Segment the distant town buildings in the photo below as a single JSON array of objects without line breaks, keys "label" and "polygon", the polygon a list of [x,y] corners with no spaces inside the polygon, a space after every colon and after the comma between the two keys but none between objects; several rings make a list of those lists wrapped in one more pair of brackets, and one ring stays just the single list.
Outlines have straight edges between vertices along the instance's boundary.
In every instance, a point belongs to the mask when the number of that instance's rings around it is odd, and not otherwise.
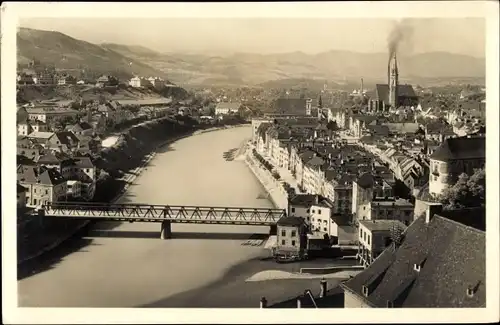
[{"label": "distant town buildings", "polygon": [[242,105],[241,104],[240,102],[221,102],[219,103],[218,103],[215,109],[215,114],[218,115],[226,115],[232,113],[237,113]]}]

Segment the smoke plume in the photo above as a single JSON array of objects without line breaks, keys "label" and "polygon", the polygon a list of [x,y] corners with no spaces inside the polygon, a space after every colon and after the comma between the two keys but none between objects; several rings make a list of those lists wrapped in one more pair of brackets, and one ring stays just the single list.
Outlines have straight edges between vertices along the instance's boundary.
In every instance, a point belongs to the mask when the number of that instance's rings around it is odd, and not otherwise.
[{"label": "smoke plume", "polygon": [[402,43],[411,44],[411,38],[413,34],[413,27],[409,20],[402,20],[397,22],[396,22],[388,37],[388,41],[389,61],[393,57],[400,47]]}]

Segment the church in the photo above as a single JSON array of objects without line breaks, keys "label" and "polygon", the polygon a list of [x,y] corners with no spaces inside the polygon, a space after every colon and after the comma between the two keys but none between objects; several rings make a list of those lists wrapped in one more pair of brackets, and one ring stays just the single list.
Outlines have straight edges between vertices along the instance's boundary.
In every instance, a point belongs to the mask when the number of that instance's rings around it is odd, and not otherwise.
[{"label": "church", "polygon": [[369,111],[387,111],[392,108],[417,106],[419,99],[412,86],[407,84],[400,85],[398,80],[399,76],[396,53],[393,53],[388,65],[388,84],[377,84],[376,87],[374,96],[369,100]]}]

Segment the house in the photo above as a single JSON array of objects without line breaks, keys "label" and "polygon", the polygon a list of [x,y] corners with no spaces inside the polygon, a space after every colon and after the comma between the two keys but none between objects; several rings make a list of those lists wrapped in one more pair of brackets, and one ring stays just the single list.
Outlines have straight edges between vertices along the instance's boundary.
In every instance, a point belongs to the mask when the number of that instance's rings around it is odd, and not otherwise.
[{"label": "house", "polygon": [[17,155],[25,156],[25,157],[30,159],[34,161],[37,161],[40,156],[43,155],[44,150],[43,146],[30,139],[26,137],[24,137],[17,140],[17,147],[16,149]]},{"label": "house", "polygon": [[357,220],[360,222],[363,220],[398,220],[402,222],[406,225],[410,224],[414,218],[414,206],[410,201],[400,198],[393,197],[391,198],[374,198],[372,201],[360,206],[358,210]]},{"label": "house", "polygon": [[165,87],[165,82],[162,78],[156,77],[151,77],[147,79],[150,84],[151,85],[155,88],[157,89],[161,89]]},{"label": "house", "polygon": [[47,142],[47,148],[53,149],[58,151],[67,153],[78,149],[79,139],[72,132],[66,131],[61,131],[59,132],[55,132],[54,135],[49,138]]},{"label": "house", "polygon": [[399,220],[363,220],[359,222],[358,239],[358,252],[356,256],[360,263],[365,266],[370,265],[396,238],[402,234],[407,227]]},{"label": "house", "polygon": [[120,106],[119,103],[118,103],[114,101],[110,101],[112,102],[107,102],[104,104],[100,104],[98,107],[98,112],[100,113],[108,119],[113,119],[117,116],[118,110]]},{"label": "house", "polygon": [[468,308],[480,308],[486,306],[486,257],[485,232],[466,223],[459,222],[429,210],[425,216],[419,217],[399,236],[362,272],[340,285],[344,292],[344,308],[453,308],[457,307]]},{"label": "house", "polygon": [[134,76],[136,77],[131,78],[129,82],[129,85],[132,87],[138,88],[142,88],[146,87],[151,86],[151,82],[147,79],[142,77]]},{"label": "house", "polygon": [[65,75],[67,76],[63,76],[59,78],[58,79],[58,84],[59,86],[68,85],[76,85],[76,78],[70,75]]},{"label": "house", "polygon": [[62,153],[58,152],[49,152],[39,157],[37,161],[37,165],[45,167],[49,169],[54,169],[58,171],[64,179],[70,179],[74,172],[72,159],[68,156]]},{"label": "house", "polygon": [[51,71],[42,71],[38,73],[37,74],[36,79],[36,84],[41,85],[54,85],[56,81],[55,80],[55,74]]},{"label": "house", "polygon": [[35,81],[33,76],[29,74],[23,73],[17,75],[17,84],[22,85],[28,85],[35,84]]},{"label": "house", "polygon": [[117,78],[113,76],[108,75],[104,75],[100,77],[99,77],[96,82],[96,87],[102,87],[113,86],[117,86],[119,82]]},{"label": "house", "polygon": [[302,218],[310,231],[314,233],[319,233],[322,238],[325,234],[329,237],[338,237],[338,225],[334,217],[334,204],[328,199],[320,195],[314,194],[297,194],[289,199],[288,208],[288,215]]},{"label": "house", "polygon": [[460,174],[465,173],[469,175],[473,174],[475,169],[484,167],[485,163],[485,137],[481,135],[477,136],[469,136],[446,139],[430,156],[429,192],[433,196],[439,195],[443,193],[444,189],[455,184]]},{"label": "house", "polygon": [[67,196],[69,197],[76,198],[80,198],[82,195],[82,183],[76,180],[68,180],[67,183]]},{"label": "house", "polygon": [[42,121],[38,120],[32,121],[25,119],[25,120],[18,122],[17,126],[18,128],[18,135],[21,136],[26,136],[33,132],[47,132],[48,130],[47,124]]},{"label": "house", "polygon": [[82,136],[92,136],[93,132],[94,132],[93,128],[89,123],[85,122],[78,122],[77,124],[71,125],[66,126],[66,131],[70,131],[71,132],[77,136],[81,135]]},{"label": "house", "polygon": [[27,138],[31,140],[35,143],[39,144],[45,148],[49,146],[49,140],[56,134],[53,132],[33,132],[29,134],[28,134]]},{"label": "house", "polygon": [[29,107],[25,109],[28,114],[28,119],[32,121],[38,120],[44,123],[48,123],[56,119],[66,117],[73,117],[79,114],[79,112],[75,110],[64,108],[57,108],[53,106],[38,106],[34,107]]},{"label": "house", "polygon": [[355,223],[359,220],[357,217],[360,213],[359,209],[364,207],[367,203],[372,201],[376,197],[393,197],[393,190],[392,186],[388,184],[385,180],[380,177],[376,177],[370,172],[366,172],[361,175],[355,180],[353,182],[352,195],[352,207],[351,212],[353,216]]},{"label": "house", "polygon": [[43,166],[33,166],[19,165],[17,169],[17,179],[20,185],[26,188],[26,207],[38,207],[44,204],[55,202],[65,199],[67,191],[66,188],[66,181],[56,169],[50,169]]},{"label": "house", "polygon": [[279,219],[277,223],[277,244],[275,252],[276,256],[295,257],[302,258],[306,254],[307,238],[307,227],[303,218],[290,216],[286,216]]},{"label": "house", "polygon": [[241,107],[241,103],[239,102],[220,102],[222,103],[218,103],[215,109],[215,114],[218,115],[227,115],[231,113],[237,113]]}]

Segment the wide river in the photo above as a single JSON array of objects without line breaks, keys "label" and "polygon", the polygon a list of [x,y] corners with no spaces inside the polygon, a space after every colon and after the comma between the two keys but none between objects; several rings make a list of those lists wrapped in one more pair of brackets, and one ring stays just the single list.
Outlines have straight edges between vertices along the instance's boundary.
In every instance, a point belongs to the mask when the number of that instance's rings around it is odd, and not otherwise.
[{"label": "wide river", "polygon": [[[68,307],[132,307],[149,304],[179,293],[202,287],[217,280],[232,266],[262,254],[263,248],[241,245],[253,233],[268,233],[268,227],[252,226],[173,224],[172,229],[175,238],[170,240],[159,240],[160,223],[99,223],[85,236],[86,244],[63,257],[58,263],[43,271],[18,281],[19,306]],[[274,207],[269,201],[257,198],[265,192],[243,161],[226,161],[222,154],[231,149],[240,147],[245,140],[251,137],[251,126],[236,128],[206,133],[182,139],[161,150],[135,181],[123,198],[122,202],[182,205]]]}]

